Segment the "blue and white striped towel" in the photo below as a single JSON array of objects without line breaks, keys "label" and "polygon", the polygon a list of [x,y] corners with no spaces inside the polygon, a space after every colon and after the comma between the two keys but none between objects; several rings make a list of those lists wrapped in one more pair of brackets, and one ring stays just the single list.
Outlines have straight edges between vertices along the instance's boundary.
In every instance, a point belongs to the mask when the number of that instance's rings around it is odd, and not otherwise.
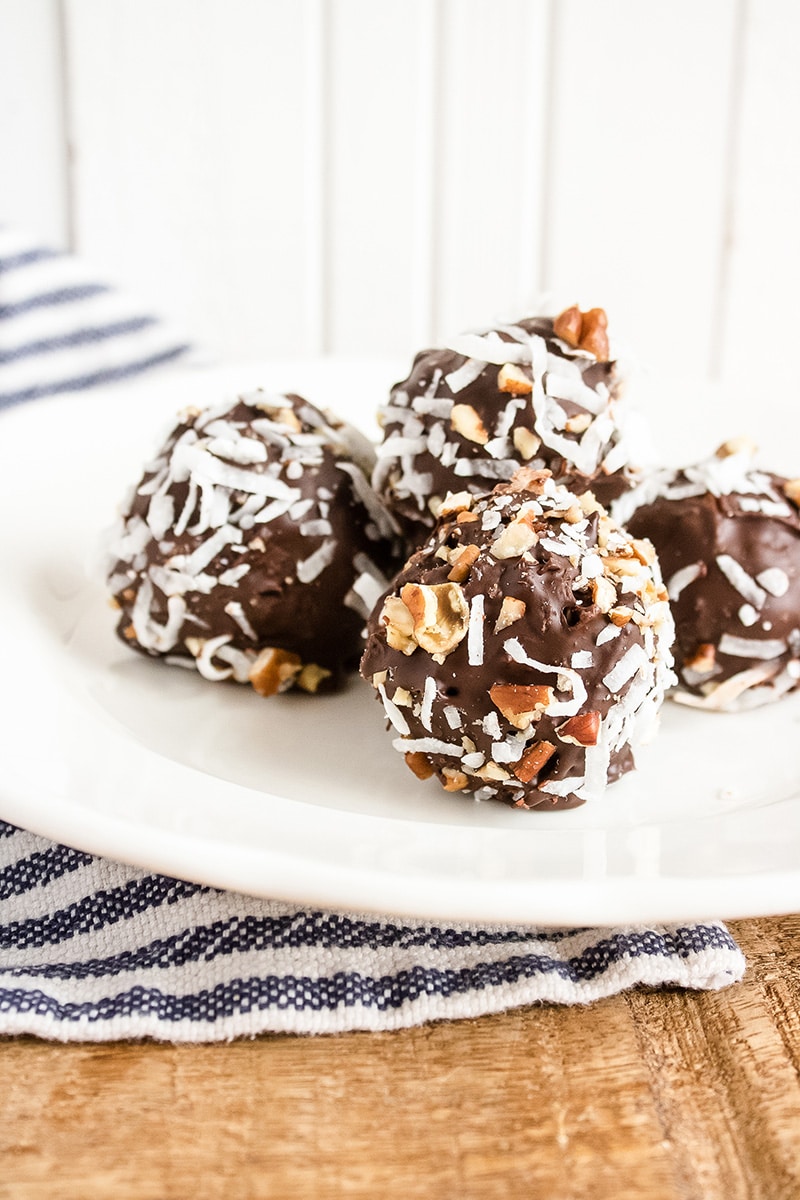
[{"label": "blue and white striped towel", "polygon": [[[745,960],[724,925],[716,921],[678,927],[546,931],[311,911],[299,905],[260,900],[152,874],[64,847],[0,821],[0,1034],[32,1034],[50,1039],[92,1041],[147,1037],[179,1042],[216,1041],[274,1031],[328,1033],[354,1029],[388,1030],[436,1019],[472,1017],[534,1002],[586,1003],[636,985],[716,989],[741,979]],[[187,343],[97,281],[75,259],[43,250],[17,234],[0,231],[0,407],[52,395],[109,383],[181,358]]]}]

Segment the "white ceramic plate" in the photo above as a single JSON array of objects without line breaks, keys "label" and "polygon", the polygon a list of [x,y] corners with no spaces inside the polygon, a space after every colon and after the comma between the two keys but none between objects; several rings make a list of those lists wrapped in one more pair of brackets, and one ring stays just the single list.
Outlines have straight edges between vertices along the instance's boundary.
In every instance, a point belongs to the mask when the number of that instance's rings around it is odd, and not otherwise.
[{"label": "white ceramic plate", "polygon": [[[446,794],[435,783],[415,781],[393,749],[371,689],[357,680],[340,697],[285,696],[264,700],[242,686],[206,684],[198,675],[138,657],[117,642],[99,571],[98,541],[119,500],[182,405],[210,403],[238,387],[294,388],[371,428],[371,414],[397,373],[396,365],[339,363],[169,373],[154,381],[29,405],[0,416],[0,619],[4,642],[0,735],[0,816],[40,834],[143,867],[253,894],[325,906],[457,919],[555,925],[610,924],[766,914],[800,908],[800,696],[746,716],[703,714],[667,704],[659,738],[640,757],[639,770],[611,788],[602,802],[566,813],[525,813]],[[694,417],[695,440],[683,446],[686,458],[708,449],[709,430],[730,412],[730,401],[705,397],[705,441],[692,396],[679,401]],[[662,446],[679,427],[680,406],[672,395],[658,406]],[[742,430],[729,422],[722,437]]]}]

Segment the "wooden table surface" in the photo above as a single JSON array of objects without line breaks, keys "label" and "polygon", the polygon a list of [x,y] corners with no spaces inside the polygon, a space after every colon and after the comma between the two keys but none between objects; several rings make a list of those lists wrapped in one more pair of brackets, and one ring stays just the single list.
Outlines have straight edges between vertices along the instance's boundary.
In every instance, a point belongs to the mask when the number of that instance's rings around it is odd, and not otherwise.
[{"label": "wooden table surface", "polygon": [[673,1200],[800,1198],[800,915],[730,923],[750,964],[743,982],[719,993],[631,992],[585,1008],[531,1007],[489,1017],[383,1034],[359,1033],[313,1039],[284,1036],[198,1047],[153,1044],[59,1045],[26,1038],[0,1040],[0,1197],[43,1198],[300,1197],[520,1197]]}]

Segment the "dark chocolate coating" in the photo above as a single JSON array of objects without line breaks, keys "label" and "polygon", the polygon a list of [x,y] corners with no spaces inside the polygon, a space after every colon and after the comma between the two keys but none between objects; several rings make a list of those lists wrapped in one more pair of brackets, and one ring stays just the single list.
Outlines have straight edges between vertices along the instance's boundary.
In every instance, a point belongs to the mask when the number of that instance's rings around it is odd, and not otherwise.
[{"label": "dark chocolate coating", "polygon": [[[556,750],[534,779],[522,783],[509,762],[507,780],[480,777],[463,765],[463,758],[436,751],[423,753],[429,767],[446,787],[502,800],[517,807],[561,809],[580,805],[588,796],[580,793],[587,764],[587,747],[564,739],[566,715],[541,711],[524,736],[489,694],[498,685],[554,687],[556,700],[564,701],[571,688],[558,674],[515,659],[506,643],[513,639],[529,659],[579,676],[586,693],[577,713],[600,715],[601,740],[628,692],[628,683],[612,691],[604,681],[633,646],[641,647],[642,671],[652,675],[647,693],[657,707],[670,678],[671,619],[655,566],[642,565],[637,577],[606,576],[612,584],[613,606],[637,615],[609,632],[611,602],[597,603],[592,583],[582,573],[583,565],[607,554],[609,535],[613,551],[628,554],[630,539],[597,512],[570,526],[580,545],[574,562],[545,543],[562,537],[563,508],[577,505],[575,496],[549,483],[544,497],[538,488],[516,490],[514,482],[473,503],[471,511],[479,520],[464,520],[455,515],[443,518],[424,546],[412,556],[389,590],[394,610],[378,604],[368,624],[368,643],[361,666],[363,676],[384,690],[388,700],[411,698],[399,709],[410,730],[396,748],[430,737],[457,747],[465,736],[488,764],[499,741],[528,736],[527,747],[546,742]],[[474,662],[467,633],[439,662],[420,644],[407,653],[390,644],[387,630],[406,585],[434,587],[448,583],[455,559],[468,547],[478,547],[467,576],[459,586],[470,611],[477,598],[483,604],[482,661]],[[540,503],[544,514],[532,518],[537,539],[527,552],[498,559],[492,551],[498,536],[531,501]],[[630,729],[627,736],[615,738],[603,770],[602,787],[633,767]],[[496,629],[507,598],[524,603],[524,614],[507,626]],[[557,794],[541,787],[559,781],[575,781]],[[591,663],[572,668],[574,654],[584,651]],[[491,528],[485,517],[500,510],[501,525]],[[484,725],[486,717],[499,723],[500,738]],[[434,680],[435,693],[428,692],[428,711],[425,715],[426,680]],[[447,717],[458,711],[461,723],[454,729]],[[454,768],[467,777],[454,781]]]},{"label": "dark chocolate coating", "polygon": [[[552,435],[535,413],[530,395],[517,396],[500,390],[497,382],[502,366],[488,362],[479,375],[460,390],[453,391],[447,379],[471,360],[452,349],[428,349],[417,354],[409,377],[393,387],[383,422],[384,446],[394,436],[402,435],[409,417],[420,422],[427,445],[413,455],[413,473],[430,479],[430,485],[421,491],[413,478],[409,485],[402,453],[379,462],[375,477],[376,488],[399,521],[412,548],[421,543],[435,524],[429,500],[466,489],[475,494],[490,491],[498,482],[509,478],[518,465],[549,469],[556,480],[579,494],[589,488],[606,507],[632,484],[624,467],[607,474],[600,465],[605,454],[619,443],[619,432],[616,423],[602,442],[595,469],[588,473],[580,470],[562,448],[552,446]],[[543,338],[547,351],[566,363],[577,363],[585,387],[609,393],[610,401],[604,409],[611,413],[619,386],[616,363],[599,361],[585,352],[572,349],[554,335],[552,317],[538,317],[519,320],[513,328]],[[509,443],[502,456],[506,468],[488,453],[484,445],[462,435],[440,411],[424,411],[431,398],[446,405],[468,405],[475,411],[491,440],[509,404],[517,407],[507,429]],[[459,460],[469,460],[476,473],[469,476],[459,475],[453,465],[445,462],[431,431],[442,422],[447,440],[457,452]],[[514,441],[515,430],[526,431],[541,441],[533,456],[525,457]],[[558,403],[568,418],[584,416],[588,411],[576,401],[559,399]],[[521,343],[504,329],[498,329],[497,337],[508,344],[511,359]],[[563,435],[576,448],[581,434],[568,432]],[[531,364],[520,367],[531,380]],[[547,372],[543,382],[547,391]]]},{"label": "dark chocolate coating", "polygon": [[[785,494],[785,478],[751,469],[744,463],[738,479],[741,490],[722,491],[720,495],[704,489],[697,495],[671,497],[669,492],[692,485],[685,471],[666,474],[653,501],[640,505],[626,523],[632,535],[649,538],[656,547],[667,586],[676,627],[675,660],[681,686],[689,694],[707,699],[708,707],[737,708],[775,699],[798,686],[792,672],[800,673],[800,512]],[[741,692],[733,688],[713,696],[720,684],[753,670],[758,674]],[[696,469],[693,477],[722,469],[718,459]],[[784,575],[777,577],[779,596],[764,586],[776,568]],[[681,588],[679,572],[694,571],[698,574]],[[751,641],[753,653],[730,653],[731,646],[743,651]],[[730,562],[737,564],[748,578],[739,577]]]},{"label": "dark chocolate coating", "polygon": [[[353,479],[359,474],[362,492],[370,490],[363,470],[370,467],[368,444],[351,429],[297,396],[276,397],[256,392],[236,401],[225,411],[190,412],[173,431],[137,486],[115,537],[109,579],[121,613],[117,631],[126,644],[145,653],[197,660],[206,640],[222,638],[228,651],[211,656],[209,678],[230,672],[230,651],[241,652],[234,676],[244,682],[248,666],[269,646],[297,656],[303,665],[314,664],[327,672],[321,686],[337,686],[344,671],[356,668],[362,648],[364,619],[396,564],[390,527],[376,500],[369,512]],[[184,588],[187,559],[222,537],[224,542]],[[182,618],[162,640],[152,631],[170,624],[168,592],[176,590],[186,608]],[[152,492],[171,508],[166,528],[161,530]],[[365,601],[352,591],[358,577],[371,578]],[[216,516],[203,516],[211,503],[222,506]],[[148,604],[140,600],[142,586],[153,590]],[[315,554],[324,556],[322,570],[315,567]],[[144,527],[154,521],[160,537]],[[188,467],[182,464],[187,450],[193,457]],[[265,495],[258,491],[268,475]],[[208,483],[208,472],[220,481]]]}]

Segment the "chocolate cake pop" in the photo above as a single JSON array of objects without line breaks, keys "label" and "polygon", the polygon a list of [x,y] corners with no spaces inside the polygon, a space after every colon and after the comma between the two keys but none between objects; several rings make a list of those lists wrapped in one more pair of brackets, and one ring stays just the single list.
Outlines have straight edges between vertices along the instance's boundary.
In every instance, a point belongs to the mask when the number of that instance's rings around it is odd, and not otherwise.
[{"label": "chocolate cake pop", "polygon": [[601,796],[608,784],[633,767],[632,750],[653,731],[666,687],[671,685],[672,618],[652,546],[618,529],[589,492],[578,497],[542,472],[524,468],[483,498],[465,492],[445,498],[438,525],[422,548],[412,556],[370,618],[361,672],[377,690],[394,733],[394,745],[420,779],[436,775],[445,789],[498,799],[520,808],[567,808]]},{"label": "chocolate cake pop", "polygon": [[380,415],[383,432],[373,484],[404,528],[410,546],[418,545],[432,529],[442,499],[450,491],[484,492],[509,479],[520,465],[549,469],[556,478],[580,493],[590,487],[605,505],[627,488],[628,443],[622,438],[618,401],[622,383],[609,349],[606,314],[601,308],[582,313],[574,306],[555,317],[532,317],[482,333],[459,336],[443,348],[423,351],[416,356],[410,376],[396,385]]},{"label": "chocolate cake pop", "polygon": [[633,535],[651,539],[658,552],[676,626],[676,669],[681,683],[673,698],[705,709],[740,710],[776,700],[798,687],[800,668],[800,480],[789,480],[754,467],[754,445],[740,438],[723,444],[714,456],[680,470],[662,470],[647,478],[620,502],[619,512]]},{"label": "chocolate cake pop", "polygon": [[393,524],[367,481],[375,457],[369,443],[355,430],[297,396],[255,391],[206,410],[186,411],[153,462],[149,464],[111,538],[108,584],[120,612],[118,634],[132,649],[195,667],[206,679],[248,682],[264,696],[296,685],[310,692],[337,685],[344,670],[358,665],[365,618],[387,585],[387,573],[393,568]]}]

